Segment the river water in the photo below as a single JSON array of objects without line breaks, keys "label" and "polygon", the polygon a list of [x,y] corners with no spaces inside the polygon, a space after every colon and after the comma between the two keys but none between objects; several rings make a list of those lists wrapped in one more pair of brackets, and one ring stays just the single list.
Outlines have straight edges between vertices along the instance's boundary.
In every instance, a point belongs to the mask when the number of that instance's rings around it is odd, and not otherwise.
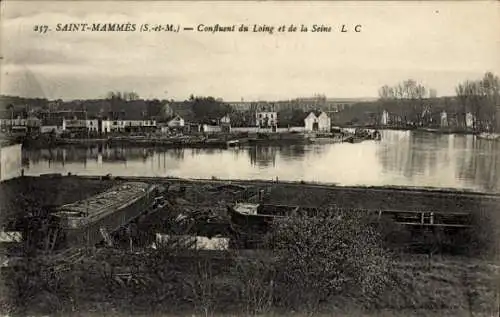
[{"label": "river water", "polygon": [[245,179],[271,179],[333,183],[341,185],[389,185],[467,189],[486,192],[500,192],[500,142],[478,139],[472,135],[444,135],[429,133],[405,131],[387,131],[382,131],[382,141],[367,141],[356,144],[290,145],[284,146],[255,146],[222,150],[216,149],[170,149],[160,150],[152,148],[132,147],[63,147],[48,149],[23,149],[23,163],[25,175],[38,175],[46,173],[69,173],[80,175],[104,175],[109,173],[115,176],[166,176],[198,178]]}]

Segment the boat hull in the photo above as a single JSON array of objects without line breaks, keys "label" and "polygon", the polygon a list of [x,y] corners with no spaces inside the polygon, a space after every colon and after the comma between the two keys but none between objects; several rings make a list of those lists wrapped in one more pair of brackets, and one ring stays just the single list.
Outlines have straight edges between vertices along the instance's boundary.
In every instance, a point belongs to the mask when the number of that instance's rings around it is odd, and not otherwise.
[{"label": "boat hull", "polygon": [[156,188],[151,186],[143,195],[107,212],[103,215],[96,217],[82,220],[80,225],[75,226],[59,225],[58,240],[58,247],[62,248],[73,247],[93,246],[104,240],[106,235],[110,234],[127,225],[142,214],[152,210],[152,206],[155,198]]},{"label": "boat hull", "polygon": [[500,134],[486,133],[482,133],[476,136],[480,139],[495,141],[500,141]]},{"label": "boat hull", "polygon": [[[408,227],[439,227],[448,230],[462,230],[471,226],[471,214],[464,212],[457,212],[451,213],[427,211],[380,210],[365,210],[366,214],[376,223],[383,221],[388,221],[396,225],[400,225]],[[312,208],[293,206],[258,205],[259,210],[258,214],[245,214],[239,211],[233,206],[228,206],[228,211],[232,223],[239,229],[244,231],[263,232],[267,232],[271,227],[273,222],[277,219],[302,214],[300,215],[312,216],[326,213],[330,214],[334,213],[340,216],[344,212],[337,208],[331,210],[327,208]]]}]

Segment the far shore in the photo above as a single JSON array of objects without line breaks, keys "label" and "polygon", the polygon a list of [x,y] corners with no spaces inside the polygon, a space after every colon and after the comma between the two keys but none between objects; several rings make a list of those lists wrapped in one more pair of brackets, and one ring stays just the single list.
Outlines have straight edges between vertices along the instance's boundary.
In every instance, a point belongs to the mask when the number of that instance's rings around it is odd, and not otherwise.
[{"label": "far shore", "polygon": [[[225,148],[236,146],[249,144],[254,145],[278,145],[309,144],[317,133],[313,132],[299,132],[291,130],[286,132],[246,132],[214,133],[208,134],[196,133],[173,136],[168,136],[154,133],[132,134],[93,135],[57,137],[45,135],[34,138],[27,137],[18,139],[25,146],[31,148],[41,148],[65,145],[78,145],[91,146],[111,144],[123,145],[148,146],[157,146],[171,148]],[[447,128],[404,127],[392,126],[364,126],[340,125],[335,128],[348,129],[369,129],[383,131],[407,131],[438,134],[473,135],[480,135],[485,132],[480,132],[469,129]],[[342,134],[338,132],[325,133],[319,132],[333,139],[335,135],[338,139],[337,142],[342,142],[342,138],[338,138]],[[498,138],[499,134],[492,133],[492,139]]]}]

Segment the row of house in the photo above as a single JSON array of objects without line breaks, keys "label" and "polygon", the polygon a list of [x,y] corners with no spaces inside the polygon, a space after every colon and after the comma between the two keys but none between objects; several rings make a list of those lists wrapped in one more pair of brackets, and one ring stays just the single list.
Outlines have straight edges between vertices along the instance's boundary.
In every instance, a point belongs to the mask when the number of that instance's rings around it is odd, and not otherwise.
[{"label": "row of house", "polygon": [[[327,113],[323,111],[312,111],[305,114],[303,119],[304,125],[304,130],[310,132],[318,131],[327,132],[331,130],[331,120]],[[270,109],[265,108],[255,113],[255,128],[260,129],[270,129],[273,131],[277,131],[278,120],[278,116],[277,112]],[[196,125],[197,132],[215,133],[216,132],[231,132],[231,117],[226,115],[210,124],[206,124]],[[181,116],[175,115],[174,117],[161,127],[162,131],[163,132],[173,128],[183,128],[189,125]]]},{"label": "row of house", "polygon": [[4,113],[0,114],[0,129],[4,130],[15,128],[24,127],[28,130],[36,129],[43,133],[56,132],[54,133],[71,132],[84,132],[105,133],[131,131],[142,131],[155,129],[157,124],[156,120],[147,118],[135,118],[128,116],[124,113],[119,114],[111,113],[107,116],[99,118],[93,117],[89,117],[85,111],[64,111],[48,112],[41,112],[36,115],[31,114],[24,118],[20,116],[15,117],[10,117]]},{"label": "row of house", "polygon": [[[145,113],[128,114],[124,111],[116,112],[110,112],[106,115],[92,116],[85,111],[61,110],[63,111],[42,111],[35,114],[31,113],[23,117],[19,115],[15,117],[7,111],[0,113],[0,130],[23,128],[27,130],[36,130],[42,133],[54,133],[58,134],[66,132],[100,134],[127,132],[151,132],[156,131],[167,132],[173,130],[178,130],[200,132],[231,132],[231,118],[229,114],[218,119],[203,123],[194,123],[171,111],[169,118],[159,121],[153,118],[147,118]],[[305,131],[329,131],[331,126],[331,120],[325,111],[312,111],[304,114],[303,122]],[[270,128],[276,132],[278,124],[278,114],[273,107],[263,107],[255,113],[255,128]]]}]

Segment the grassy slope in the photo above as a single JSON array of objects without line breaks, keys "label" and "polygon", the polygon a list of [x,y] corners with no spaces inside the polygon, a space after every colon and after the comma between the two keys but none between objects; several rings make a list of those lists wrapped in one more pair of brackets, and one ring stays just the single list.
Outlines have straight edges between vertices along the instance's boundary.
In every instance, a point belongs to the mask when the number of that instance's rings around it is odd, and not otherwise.
[{"label": "grassy slope", "polygon": [[[380,294],[368,299],[372,305],[366,306],[366,299],[338,296],[323,304],[321,311],[317,316],[494,316],[498,306],[496,298],[498,275],[497,268],[488,261],[459,257],[435,257],[430,264],[426,256],[407,255],[396,259],[390,285]],[[86,281],[86,285],[94,285],[68,291],[75,294],[72,301],[57,299],[62,297],[55,293],[37,296],[28,303],[31,314],[45,313],[49,302],[58,301],[57,309],[61,316],[76,316],[78,310],[78,316],[122,316],[126,315],[159,316],[204,316],[197,307],[196,301],[177,300],[177,295],[169,295],[159,292],[165,285],[158,284],[155,273],[150,272],[151,281],[142,291],[132,287],[114,285],[111,294],[105,286],[101,277],[97,276]],[[212,278],[216,289],[213,309],[208,310],[210,316],[240,316],[245,315],[244,303],[234,294],[235,278],[225,265],[221,272],[217,269]],[[193,263],[179,265],[176,270],[178,279],[172,281],[172,288],[179,290],[187,286],[186,281],[193,278]],[[261,316],[306,316],[306,312],[296,312],[270,307],[268,313]]]}]

